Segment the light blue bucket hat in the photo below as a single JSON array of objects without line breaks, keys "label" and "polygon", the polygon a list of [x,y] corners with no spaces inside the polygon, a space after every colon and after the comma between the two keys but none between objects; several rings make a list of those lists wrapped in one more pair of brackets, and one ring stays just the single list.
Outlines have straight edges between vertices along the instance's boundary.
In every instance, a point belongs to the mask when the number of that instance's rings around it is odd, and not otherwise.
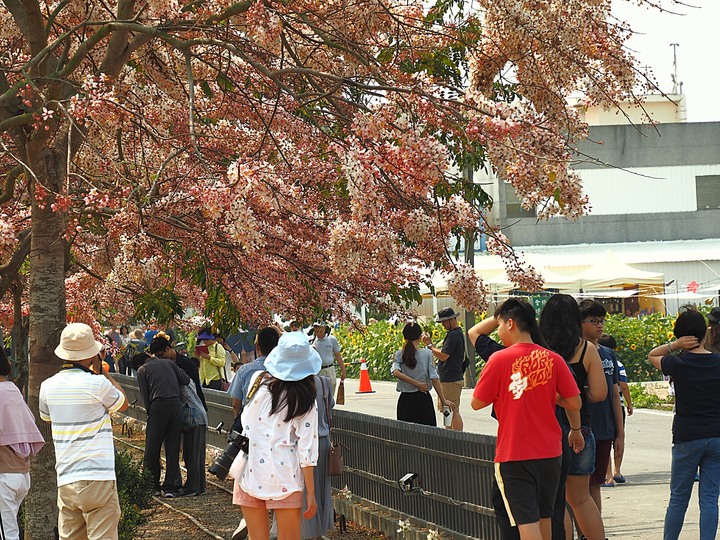
[{"label": "light blue bucket hat", "polygon": [[264,362],[265,369],[275,378],[285,381],[299,381],[311,375],[315,375],[320,371],[322,364],[321,358],[315,349],[311,347],[307,336],[301,332],[287,332],[282,334],[277,345],[266,358]]}]

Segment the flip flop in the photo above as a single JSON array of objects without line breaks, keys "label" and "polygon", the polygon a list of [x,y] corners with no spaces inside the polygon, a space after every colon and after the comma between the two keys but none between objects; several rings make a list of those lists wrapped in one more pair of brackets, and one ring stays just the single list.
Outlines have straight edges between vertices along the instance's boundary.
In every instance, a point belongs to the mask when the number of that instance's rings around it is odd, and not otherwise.
[{"label": "flip flop", "polygon": [[613,476],[613,480],[614,479],[616,483],[621,483],[619,484],[626,483],[626,480],[624,476],[620,474],[621,475],[617,475]]}]

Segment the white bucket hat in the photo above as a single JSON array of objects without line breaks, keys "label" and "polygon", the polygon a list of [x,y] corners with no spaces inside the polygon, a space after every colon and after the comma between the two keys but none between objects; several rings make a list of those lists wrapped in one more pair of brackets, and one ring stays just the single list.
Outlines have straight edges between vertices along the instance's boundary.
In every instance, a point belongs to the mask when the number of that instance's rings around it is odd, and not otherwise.
[{"label": "white bucket hat", "polygon": [[92,329],[87,325],[83,323],[71,323],[64,328],[61,334],[60,343],[55,350],[55,354],[61,359],[76,362],[92,358],[98,354],[103,348],[102,344],[94,339]]},{"label": "white bucket hat", "polygon": [[307,336],[301,332],[287,332],[282,334],[277,345],[268,355],[264,362],[265,369],[274,377],[284,381],[299,381],[311,375],[315,375],[320,371],[322,364],[321,358],[315,349],[310,346]]}]

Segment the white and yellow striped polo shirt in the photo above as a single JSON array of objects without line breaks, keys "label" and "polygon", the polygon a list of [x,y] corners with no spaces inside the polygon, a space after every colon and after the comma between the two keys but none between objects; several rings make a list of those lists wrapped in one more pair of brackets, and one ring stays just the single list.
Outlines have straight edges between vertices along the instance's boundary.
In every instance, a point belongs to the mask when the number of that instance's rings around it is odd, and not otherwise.
[{"label": "white and yellow striped polo shirt", "polygon": [[66,369],[41,383],[39,399],[39,412],[43,420],[52,422],[52,434],[56,455],[57,484],[60,486],[81,480],[115,480],[114,451],[111,423],[109,413],[116,411],[123,405],[124,397],[104,376],[94,375],[78,369]]}]

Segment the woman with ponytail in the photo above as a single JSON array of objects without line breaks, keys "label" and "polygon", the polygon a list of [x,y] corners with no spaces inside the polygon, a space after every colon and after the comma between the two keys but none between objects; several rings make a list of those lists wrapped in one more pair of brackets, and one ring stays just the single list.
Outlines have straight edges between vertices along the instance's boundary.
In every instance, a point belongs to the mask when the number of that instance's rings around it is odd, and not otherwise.
[{"label": "woman with ponytail", "polygon": [[395,353],[391,371],[398,380],[396,389],[400,394],[397,405],[397,420],[433,426],[437,426],[436,417],[432,399],[429,394],[431,386],[435,388],[443,407],[448,407],[453,411],[455,404],[445,399],[440,382],[438,374],[433,362],[433,356],[429,349],[425,348],[420,349],[419,345],[422,334],[422,327],[416,323],[407,323],[403,329],[403,335],[405,342],[403,349]]}]

